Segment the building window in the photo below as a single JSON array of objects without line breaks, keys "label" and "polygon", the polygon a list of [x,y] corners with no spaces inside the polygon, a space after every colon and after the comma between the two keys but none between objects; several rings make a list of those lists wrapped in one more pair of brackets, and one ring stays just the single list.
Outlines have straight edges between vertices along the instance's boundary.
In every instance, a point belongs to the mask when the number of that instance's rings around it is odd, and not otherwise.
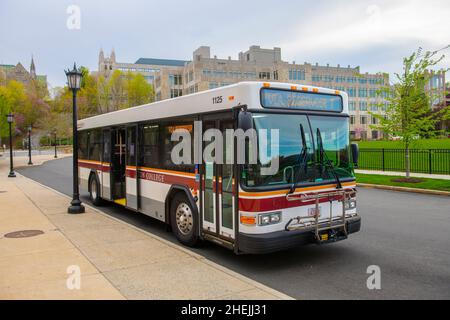
[{"label": "building window", "polygon": [[356,102],[349,102],[349,110],[352,111],[356,111]]},{"label": "building window", "polygon": [[367,106],[368,106],[367,102],[360,102],[359,105],[359,110],[362,111],[367,111]]},{"label": "building window", "polygon": [[170,95],[171,98],[174,98],[182,96],[182,90],[180,89],[171,89],[170,92],[171,92]]},{"label": "building window", "polygon": [[376,103],[371,103],[370,106],[371,111],[375,111],[374,112],[378,111],[378,104]]},{"label": "building window", "polygon": [[378,90],[376,89],[370,89],[369,92],[369,96],[373,98],[376,97],[377,97],[378,93]]},{"label": "building window", "polygon": [[348,95],[351,97],[356,97],[356,89],[353,87],[349,87],[347,90]]},{"label": "building window", "polygon": [[379,132],[377,131],[372,131],[372,139],[375,140],[379,139]]},{"label": "building window", "polygon": [[366,125],[367,123],[367,116],[361,116],[360,119],[360,124],[362,125]]},{"label": "building window", "polygon": [[259,75],[259,79],[266,80],[270,80],[271,76],[270,72],[260,72]]},{"label": "building window", "polygon": [[376,117],[372,117],[372,122],[371,120],[372,125],[376,125],[377,123],[378,122]]},{"label": "building window", "polygon": [[305,71],[301,70],[289,70],[289,80],[295,80],[293,81],[301,80],[305,80],[306,76],[305,75]]},{"label": "building window", "polygon": [[355,124],[356,117],[355,116],[351,116],[350,119],[350,124],[353,125]]},{"label": "building window", "polygon": [[275,71],[273,72],[274,78],[274,80],[278,80],[279,79],[278,72],[279,71]]},{"label": "building window", "polygon": [[358,93],[359,97],[366,97],[368,96],[368,92],[367,88],[359,88]]},{"label": "building window", "polygon": [[182,85],[182,75],[176,75],[170,74],[169,77],[169,82],[170,86],[178,85]]}]

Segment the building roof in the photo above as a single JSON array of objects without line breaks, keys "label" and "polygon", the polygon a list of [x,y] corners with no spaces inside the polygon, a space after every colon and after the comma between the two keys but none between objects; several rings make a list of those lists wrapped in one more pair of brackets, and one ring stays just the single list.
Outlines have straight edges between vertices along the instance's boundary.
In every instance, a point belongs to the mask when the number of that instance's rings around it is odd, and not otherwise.
[{"label": "building roof", "polygon": [[9,68],[7,69],[11,68],[14,68],[16,66],[14,65],[4,64],[0,64],[0,67],[5,68]]},{"label": "building roof", "polygon": [[151,58],[141,58],[137,60],[135,64],[148,65],[170,66],[174,66],[183,67],[187,61],[181,60],[158,59]]}]

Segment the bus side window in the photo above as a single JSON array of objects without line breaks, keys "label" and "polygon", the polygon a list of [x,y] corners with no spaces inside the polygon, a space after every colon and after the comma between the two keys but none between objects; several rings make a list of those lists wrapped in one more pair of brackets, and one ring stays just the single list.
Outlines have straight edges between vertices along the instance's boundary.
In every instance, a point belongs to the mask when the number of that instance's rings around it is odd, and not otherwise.
[{"label": "bus side window", "polygon": [[160,150],[159,135],[160,125],[144,125],[142,128],[142,140],[141,161],[140,161],[143,166],[156,168],[160,168],[160,160],[159,162],[160,154]]},{"label": "bus side window", "polygon": [[79,155],[79,159],[85,159],[86,161],[88,155],[87,145],[87,131],[82,131],[78,133],[78,138],[79,144],[78,142],[79,147],[78,149]]},{"label": "bus side window", "polygon": [[101,131],[99,130],[93,130],[89,132],[89,160],[101,161],[101,156],[102,152],[101,150],[102,144],[102,140]]},{"label": "bus side window", "polygon": [[111,161],[111,133],[109,130],[103,132],[103,137],[104,141],[103,148],[103,162],[110,163]]},{"label": "bus side window", "polygon": [[[161,137],[162,141],[161,146],[162,147],[161,154],[162,156],[161,161],[163,169],[186,172],[195,173],[195,167],[193,163],[193,155],[192,151],[193,147],[193,119],[192,122],[182,121],[184,122],[174,122],[168,123],[161,127]],[[172,133],[177,130],[186,130],[190,132],[191,136],[191,157],[190,162],[179,165],[174,164],[172,160],[172,150],[179,142],[171,140],[172,136]]]}]

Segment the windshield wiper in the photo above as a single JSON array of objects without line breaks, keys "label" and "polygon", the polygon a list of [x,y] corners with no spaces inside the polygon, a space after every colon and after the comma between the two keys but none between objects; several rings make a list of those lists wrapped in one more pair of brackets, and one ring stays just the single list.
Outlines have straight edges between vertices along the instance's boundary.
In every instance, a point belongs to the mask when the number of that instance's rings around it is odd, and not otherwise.
[{"label": "windshield wiper", "polygon": [[337,185],[337,189],[341,189],[343,188],[341,182],[332,162],[331,161],[328,157],[325,151],[324,152],[323,142],[320,129],[318,127],[317,130],[317,136],[319,148],[320,156],[320,163],[322,167],[324,163],[328,168],[330,168],[336,180]]},{"label": "windshield wiper", "polygon": [[300,173],[304,167],[305,171],[305,175],[307,172],[307,162],[308,148],[306,142],[306,137],[303,125],[301,124],[300,123],[300,128],[302,143],[302,151],[300,157],[300,163],[298,171],[295,174],[295,176],[289,192],[288,191],[288,195],[294,193],[295,191],[296,186],[300,177]]}]

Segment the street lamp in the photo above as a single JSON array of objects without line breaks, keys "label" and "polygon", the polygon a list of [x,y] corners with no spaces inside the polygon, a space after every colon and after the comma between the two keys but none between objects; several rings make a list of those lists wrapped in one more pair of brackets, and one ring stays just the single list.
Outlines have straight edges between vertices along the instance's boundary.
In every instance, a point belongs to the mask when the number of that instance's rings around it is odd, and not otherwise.
[{"label": "street lamp", "polygon": [[54,137],[54,158],[58,158],[57,155],[57,131],[55,130],[53,131]]},{"label": "street lamp", "polygon": [[77,92],[81,87],[82,73],[80,69],[77,69],[75,62],[74,64],[73,70],[69,70],[65,71],[67,78],[68,88],[72,90],[73,98],[73,196],[70,207],[68,209],[68,213],[73,214],[80,214],[85,212],[85,208],[82,204],[79,198],[79,192],[78,169],[78,145],[77,122],[77,115],[76,98]]},{"label": "street lamp", "polygon": [[31,157],[31,135],[32,127],[30,124],[28,127],[28,152],[29,160],[28,165],[33,165]]},{"label": "street lamp", "polygon": [[8,124],[9,124],[9,135],[10,153],[10,172],[8,176],[8,177],[13,178],[15,178],[16,177],[13,166],[13,155],[12,136],[12,124],[14,120],[14,116],[12,113],[8,113],[10,114],[6,115]]}]

